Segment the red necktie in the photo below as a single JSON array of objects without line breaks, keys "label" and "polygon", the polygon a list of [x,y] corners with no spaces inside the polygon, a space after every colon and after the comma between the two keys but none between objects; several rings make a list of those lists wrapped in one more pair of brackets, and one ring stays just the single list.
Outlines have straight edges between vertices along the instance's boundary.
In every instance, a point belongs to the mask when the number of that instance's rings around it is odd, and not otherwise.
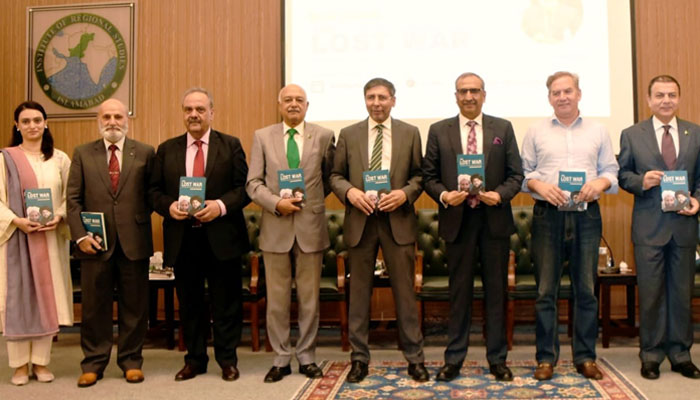
[{"label": "red necktie", "polygon": [[[476,134],[475,130],[476,122],[474,121],[468,121],[467,124],[470,129],[468,134],[467,143],[467,154],[477,154],[477,147]],[[467,203],[471,208],[475,208],[479,205],[480,201],[479,197],[476,195],[469,195],[467,199]]]},{"label": "red necktie", "polygon": [[664,131],[662,138],[662,156],[667,168],[671,170],[675,169],[676,163],[676,153],[674,144],[671,136],[669,132],[670,128],[670,125],[663,125]]},{"label": "red necktie", "polygon": [[197,140],[193,143],[198,147],[194,160],[192,177],[203,177],[205,172],[204,163],[204,156],[202,147],[203,143],[201,140]]},{"label": "red necktie", "polygon": [[119,162],[116,156],[116,152],[118,148],[116,145],[112,144],[109,147],[111,154],[109,162],[109,173],[111,184],[112,193],[116,194],[118,188],[119,180],[120,173]]}]

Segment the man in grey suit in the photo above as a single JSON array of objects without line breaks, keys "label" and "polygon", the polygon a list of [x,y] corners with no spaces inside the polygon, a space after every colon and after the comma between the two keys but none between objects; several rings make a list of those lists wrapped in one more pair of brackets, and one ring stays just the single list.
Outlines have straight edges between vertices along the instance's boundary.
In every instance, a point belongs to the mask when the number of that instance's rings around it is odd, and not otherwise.
[{"label": "man in grey suit", "polygon": [[[246,186],[246,191],[252,200],[263,208],[261,221],[259,242],[265,265],[267,292],[267,314],[266,319],[268,338],[277,355],[271,368],[264,378],[264,382],[276,382],[291,373],[290,363],[292,352],[290,341],[290,324],[289,319],[292,284],[296,282],[296,290],[299,307],[299,339],[296,344],[296,357],[299,362],[299,372],[310,378],[319,378],[323,376],[321,369],[315,364],[315,349],[319,318],[319,290],[323,252],[330,244],[325,219],[325,197],[331,191],[328,183],[334,150],[334,135],[332,131],[304,121],[308,105],[305,91],[297,85],[289,84],[279,92],[278,103],[283,122],[268,126],[255,132]],[[305,197],[281,198],[278,171],[292,176],[290,170],[303,170]],[[295,267],[295,276],[292,280],[292,263]]]},{"label": "man in grey suit", "polygon": [[[153,254],[150,209],[147,195],[154,154],[153,147],[127,138],[128,122],[126,107],[118,100],[110,99],[101,104],[97,120],[102,139],[75,148],[67,186],[68,221],[72,237],[78,244],[76,255],[81,261],[82,315],[81,332],[81,346],[85,357],[80,364],[83,372],[78,381],[78,387],[92,386],[101,377],[109,361],[113,341],[112,326],[112,304],[115,287],[118,295],[118,363],[129,383],[137,383],[145,380],[141,368],[143,362],[142,348],[147,326],[148,306],[148,259]],[[85,231],[79,213],[83,212],[103,212],[108,246],[107,251]]]},{"label": "man in grey suit", "polygon": [[[346,206],[344,225],[344,239],[348,247],[350,278],[349,333],[352,350],[352,366],[347,378],[347,382],[356,383],[362,381],[368,373],[369,352],[368,341],[369,318],[375,263],[380,245],[388,271],[396,307],[400,341],[406,358],[409,362],[408,373],[416,381],[427,381],[430,375],[424,366],[423,337],[420,331],[414,291],[414,247],[417,229],[413,204],[422,191],[420,134],[416,127],[390,117],[390,113],[395,104],[395,89],[392,83],[382,78],[374,78],[364,86],[364,96],[369,118],[341,130],[336,150],[331,177],[331,185],[335,194]],[[363,172],[370,170],[389,170],[391,191],[382,197],[376,207],[364,190]]]},{"label": "man in grey suit", "polygon": [[[698,235],[698,223],[696,215],[700,207],[700,126],[676,117],[682,89],[676,79],[668,75],[660,75],[650,81],[647,100],[653,116],[624,130],[621,136],[619,186],[634,195],[632,230],[640,303],[640,343],[641,375],[648,379],[658,379],[660,362],[668,356],[673,370],[689,378],[700,379],[700,370],[691,362],[690,349],[693,343],[693,327],[691,306],[695,267],[695,251]],[[660,185],[665,176],[665,171],[687,171],[688,187],[691,195],[688,207],[676,212],[662,212]]]}]

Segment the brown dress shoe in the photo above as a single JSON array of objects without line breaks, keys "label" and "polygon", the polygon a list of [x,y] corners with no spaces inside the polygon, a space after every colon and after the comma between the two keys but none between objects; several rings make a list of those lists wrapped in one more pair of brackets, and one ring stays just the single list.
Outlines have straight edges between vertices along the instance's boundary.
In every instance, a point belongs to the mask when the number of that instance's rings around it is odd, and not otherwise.
[{"label": "brown dress shoe", "polygon": [[597,367],[596,363],[593,361],[587,361],[583,363],[576,365],[576,370],[580,373],[585,377],[589,379],[599,380],[603,378],[601,371]]},{"label": "brown dress shoe", "polygon": [[552,378],[553,374],[553,365],[550,363],[539,363],[535,371],[534,375],[535,379],[540,380],[548,380]]},{"label": "brown dress shoe", "polygon": [[223,367],[222,368],[222,379],[226,381],[233,381],[239,378],[239,373],[238,369],[234,366],[225,366]]},{"label": "brown dress shoe", "polygon": [[191,379],[197,376],[195,375],[206,373],[206,369],[197,369],[193,364],[186,363],[184,367],[176,374],[175,379],[177,381],[182,381]]},{"label": "brown dress shoe", "polygon": [[85,373],[84,373],[80,376],[78,381],[77,386],[82,388],[87,387],[94,385],[97,381],[98,380],[102,379],[103,376],[102,373],[87,372]]},{"label": "brown dress shoe", "polygon": [[143,382],[145,378],[144,377],[143,372],[139,369],[130,369],[126,371],[125,371],[124,375],[127,382],[132,383],[138,383]]}]

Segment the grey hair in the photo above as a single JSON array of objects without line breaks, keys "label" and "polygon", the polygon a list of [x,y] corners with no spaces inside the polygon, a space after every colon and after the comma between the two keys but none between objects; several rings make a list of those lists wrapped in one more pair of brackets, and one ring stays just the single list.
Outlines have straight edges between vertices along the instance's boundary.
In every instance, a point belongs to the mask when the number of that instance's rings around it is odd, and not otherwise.
[{"label": "grey hair", "polygon": [[190,94],[195,93],[202,93],[204,94],[208,97],[209,101],[210,108],[212,109],[214,108],[214,104],[213,97],[210,92],[206,89],[202,87],[191,87],[185,91],[182,97],[182,103],[184,103],[184,99]]}]

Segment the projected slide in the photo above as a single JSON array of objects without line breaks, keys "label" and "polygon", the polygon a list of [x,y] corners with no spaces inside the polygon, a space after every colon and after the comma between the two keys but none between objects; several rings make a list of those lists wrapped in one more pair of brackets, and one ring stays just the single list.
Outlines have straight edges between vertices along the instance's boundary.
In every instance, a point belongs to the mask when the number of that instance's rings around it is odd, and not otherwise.
[{"label": "projected slide", "polygon": [[[585,115],[606,120],[619,114],[623,124],[632,124],[633,108],[629,3],[625,1],[583,0],[510,0],[487,1],[475,0],[410,2],[397,0],[355,0],[347,2],[312,0],[287,0],[285,8],[285,80],[306,87],[311,104],[307,118],[316,121],[350,121],[365,118],[366,112],[362,98],[362,87],[367,80],[379,76],[391,80],[397,87],[397,104],[392,114],[398,118],[432,121],[455,115],[454,80],[461,72],[470,71],[480,74],[486,82],[487,97],[483,112],[512,119],[540,118],[553,113],[547,100],[545,83],[547,76],[558,70],[568,70],[579,74],[583,91],[581,108]],[[612,106],[613,102],[623,98],[630,103],[623,111]],[[614,40],[622,40],[623,55],[615,45]],[[623,11],[610,11],[621,4]]]}]

